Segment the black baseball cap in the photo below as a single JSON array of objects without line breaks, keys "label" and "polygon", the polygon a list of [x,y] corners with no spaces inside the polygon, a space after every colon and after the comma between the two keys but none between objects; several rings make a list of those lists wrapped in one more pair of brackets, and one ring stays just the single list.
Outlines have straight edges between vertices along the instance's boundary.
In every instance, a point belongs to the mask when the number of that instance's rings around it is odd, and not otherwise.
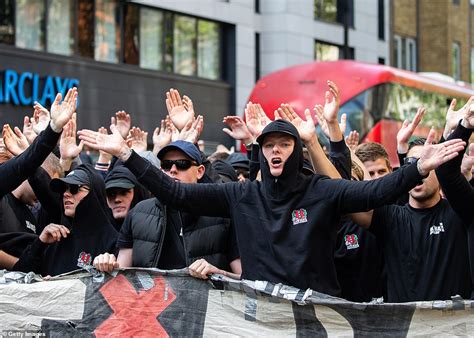
[{"label": "black baseball cap", "polygon": [[55,192],[60,193],[64,192],[64,186],[69,184],[80,185],[90,185],[90,179],[87,171],[79,166],[70,172],[69,172],[67,176],[63,178],[56,178],[50,181],[50,189]]}]

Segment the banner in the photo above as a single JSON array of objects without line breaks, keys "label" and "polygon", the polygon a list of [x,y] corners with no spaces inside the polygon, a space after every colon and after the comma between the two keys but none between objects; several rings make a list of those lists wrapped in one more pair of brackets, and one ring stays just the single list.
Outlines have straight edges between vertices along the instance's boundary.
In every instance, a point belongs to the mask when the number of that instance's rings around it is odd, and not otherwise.
[{"label": "banner", "polygon": [[212,281],[205,281],[189,277],[185,270],[163,271],[152,269],[124,269],[115,276],[79,271],[44,281],[34,274],[0,271],[0,337],[48,336],[168,336],[304,336],[367,336],[391,335],[395,336],[434,335],[445,336],[449,335],[466,336],[474,334],[474,303],[469,300],[456,299],[443,301],[391,304],[354,303],[309,290],[301,290],[279,284],[232,280],[219,275],[212,276]]}]

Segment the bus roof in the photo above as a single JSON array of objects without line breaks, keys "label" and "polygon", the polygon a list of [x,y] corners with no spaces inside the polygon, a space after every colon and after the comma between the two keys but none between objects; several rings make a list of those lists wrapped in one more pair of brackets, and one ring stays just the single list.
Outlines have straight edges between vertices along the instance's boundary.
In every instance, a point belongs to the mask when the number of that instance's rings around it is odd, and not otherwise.
[{"label": "bus roof", "polygon": [[293,106],[298,113],[302,114],[305,108],[311,108],[317,103],[324,104],[324,94],[328,87],[326,81],[330,80],[336,83],[340,89],[340,105],[367,89],[382,83],[398,83],[411,87],[455,97],[468,97],[474,94],[474,88],[470,86],[462,86],[455,83],[445,82],[415,73],[383,65],[365,63],[349,60],[330,62],[314,62],[291,67],[275,72],[263,77],[258,81],[251,94],[249,100],[255,103],[260,103],[267,114],[273,118],[273,111],[282,103],[288,103]]}]

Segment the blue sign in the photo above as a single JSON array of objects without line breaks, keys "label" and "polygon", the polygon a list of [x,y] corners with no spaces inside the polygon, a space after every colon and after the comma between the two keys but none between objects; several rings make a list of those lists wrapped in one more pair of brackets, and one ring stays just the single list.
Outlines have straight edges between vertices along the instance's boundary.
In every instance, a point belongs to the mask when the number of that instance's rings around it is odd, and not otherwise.
[{"label": "blue sign", "polygon": [[39,74],[29,72],[19,73],[13,70],[5,70],[2,78],[0,78],[0,103],[10,103],[17,106],[21,105],[26,106],[31,106],[34,102],[38,102],[44,106],[53,102],[57,93],[60,92],[64,96],[68,89],[79,86],[79,80],[72,78],[63,78],[55,76],[48,76],[41,78]]}]

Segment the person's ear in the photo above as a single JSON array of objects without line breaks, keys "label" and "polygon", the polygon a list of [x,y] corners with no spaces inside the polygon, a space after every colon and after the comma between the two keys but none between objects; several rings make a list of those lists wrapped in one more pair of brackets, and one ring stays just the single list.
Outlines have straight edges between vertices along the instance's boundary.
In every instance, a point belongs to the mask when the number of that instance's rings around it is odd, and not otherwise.
[{"label": "person's ear", "polygon": [[205,172],[205,169],[204,165],[199,165],[197,168],[197,178],[198,180],[202,178]]}]

